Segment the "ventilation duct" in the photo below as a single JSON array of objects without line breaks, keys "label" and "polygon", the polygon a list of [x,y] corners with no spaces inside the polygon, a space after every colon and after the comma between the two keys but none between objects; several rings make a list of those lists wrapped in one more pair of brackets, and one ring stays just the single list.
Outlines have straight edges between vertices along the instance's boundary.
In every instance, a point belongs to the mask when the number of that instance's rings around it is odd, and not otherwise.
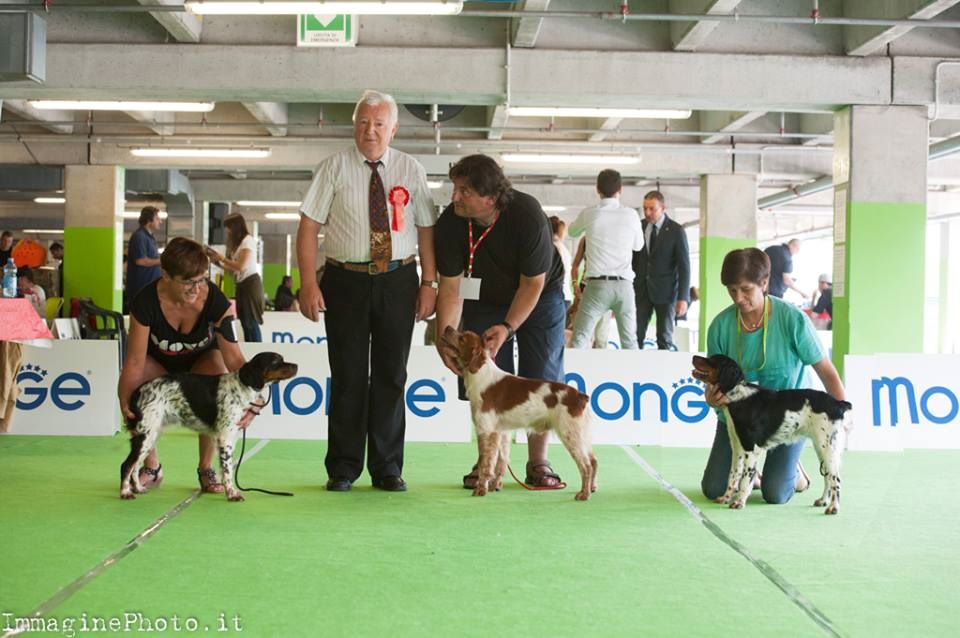
[{"label": "ventilation duct", "polygon": [[46,24],[43,17],[31,12],[0,14],[0,82],[9,82],[29,80],[39,83],[45,82]]}]

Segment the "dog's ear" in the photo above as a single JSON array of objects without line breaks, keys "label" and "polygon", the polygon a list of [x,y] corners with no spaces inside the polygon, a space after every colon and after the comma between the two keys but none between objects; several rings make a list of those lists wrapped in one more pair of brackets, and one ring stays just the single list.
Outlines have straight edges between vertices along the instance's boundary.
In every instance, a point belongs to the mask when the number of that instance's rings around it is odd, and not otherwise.
[{"label": "dog's ear", "polygon": [[744,378],[741,368],[734,360],[724,356],[722,361],[718,361],[718,369],[717,384],[724,393],[728,392],[743,380]]},{"label": "dog's ear", "polygon": [[265,374],[264,361],[263,354],[256,356],[241,367],[238,372],[240,380],[243,384],[257,390],[261,390],[265,384]]},{"label": "dog's ear", "polygon": [[476,334],[469,340],[470,348],[467,367],[471,373],[476,373],[484,364],[486,357],[486,353],[482,339]]}]

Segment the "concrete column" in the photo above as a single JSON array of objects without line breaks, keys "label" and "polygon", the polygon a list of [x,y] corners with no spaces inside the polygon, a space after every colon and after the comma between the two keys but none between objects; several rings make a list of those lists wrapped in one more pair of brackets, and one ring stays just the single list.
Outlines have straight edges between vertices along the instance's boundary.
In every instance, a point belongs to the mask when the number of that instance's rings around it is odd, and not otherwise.
[{"label": "concrete column", "polygon": [[757,232],[757,180],[755,175],[736,174],[732,175],[701,175],[700,192],[700,307],[699,347],[702,352],[706,350],[707,330],[713,318],[732,302],[720,279],[721,268],[725,255],[733,249],[756,246]]},{"label": "concrete column", "polygon": [[925,107],[903,106],[887,107],[851,106],[835,114],[834,147],[834,172],[835,195],[833,287],[833,362],[843,374],[843,355],[883,352],[923,352],[923,322],[926,209],[926,177],[928,146],[928,121]]},{"label": "concrete column", "polygon": [[64,261],[64,295],[67,300],[73,297],[90,297],[96,305],[120,312],[122,308],[122,260],[124,185],[124,168],[113,166],[65,166],[65,196],[64,245],[66,257]]},{"label": "concrete column", "polygon": [[192,217],[182,216],[174,216],[168,212],[168,216],[165,222],[167,241],[175,237],[184,237],[192,239],[197,239],[194,234],[195,230],[195,225]]}]

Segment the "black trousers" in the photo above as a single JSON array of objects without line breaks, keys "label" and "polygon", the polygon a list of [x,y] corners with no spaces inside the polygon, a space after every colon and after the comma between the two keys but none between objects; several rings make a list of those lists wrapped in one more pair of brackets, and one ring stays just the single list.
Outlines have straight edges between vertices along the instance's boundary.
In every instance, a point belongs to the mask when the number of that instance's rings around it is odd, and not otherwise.
[{"label": "black trousers", "polygon": [[328,476],[356,480],[363,471],[365,445],[367,449],[367,467],[372,478],[402,475],[405,428],[404,393],[419,282],[415,264],[411,263],[391,272],[374,275],[346,270],[328,263],[320,284],[326,305],[325,320],[331,376],[328,446],[325,462]]},{"label": "black trousers", "polygon": [[676,308],[675,303],[659,304],[653,304],[645,293],[636,292],[637,339],[639,348],[643,350],[643,344],[647,328],[652,315],[655,311],[657,321],[656,325],[657,345],[659,350],[676,350],[673,340],[673,333]]}]

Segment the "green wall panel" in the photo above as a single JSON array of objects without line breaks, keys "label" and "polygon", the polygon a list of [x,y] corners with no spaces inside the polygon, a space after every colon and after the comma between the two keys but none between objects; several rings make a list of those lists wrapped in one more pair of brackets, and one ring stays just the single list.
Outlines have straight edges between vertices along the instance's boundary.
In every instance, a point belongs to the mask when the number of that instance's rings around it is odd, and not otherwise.
[{"label": "green wall panel", "polygon": [[64,229],[64,292],[66,312],[69,313],[69,299],[89,297],[98,306],[119,312],[122,310],[122,290],[115,284],[120,278],[121,259],[117,251],[119,244],[115,226],[107,227],[68,227]]},{"label": "green wall panel", "polygon": [[920,353],[923,348],[924,269],[926,214],[926,204],[849,202],[847,210],[844,295],[834,298],[833,345],[834,362],[841,371],[844,354],[903,353]]}]

